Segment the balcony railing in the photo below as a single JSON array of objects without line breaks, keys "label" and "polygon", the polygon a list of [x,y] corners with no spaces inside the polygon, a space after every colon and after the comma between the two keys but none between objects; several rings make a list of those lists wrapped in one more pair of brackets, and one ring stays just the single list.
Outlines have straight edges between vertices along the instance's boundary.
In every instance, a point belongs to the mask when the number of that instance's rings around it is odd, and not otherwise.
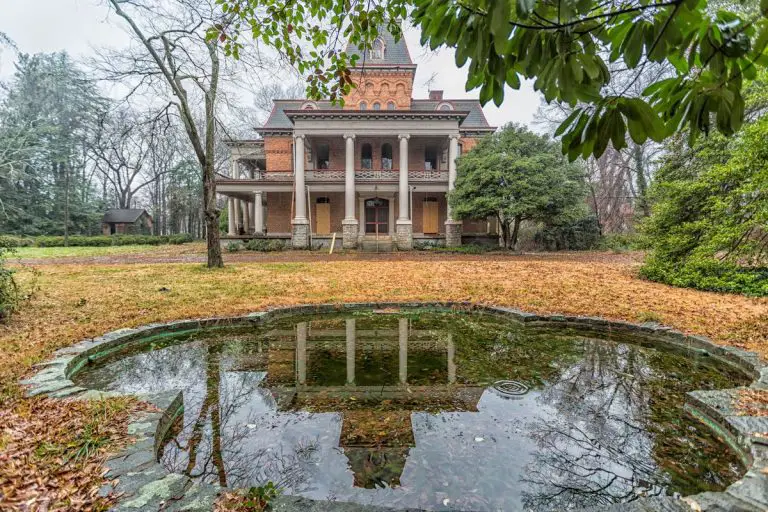
[{"label": "balcony railing", "polygon": [[[399,170],[379,169],[355,169],[355,182],[380,181],[390,181],[397,182],[399,178]],[[344,182],[346,172],[342,169],[323,169],[321,170],[305,170],[305,181],[310,182]],[[448,172],[443,170],[408,170],[409,182],[448,182]],[[293,171],[260,171],[254,175],[254,180],[265,181],[293,181]]]}]

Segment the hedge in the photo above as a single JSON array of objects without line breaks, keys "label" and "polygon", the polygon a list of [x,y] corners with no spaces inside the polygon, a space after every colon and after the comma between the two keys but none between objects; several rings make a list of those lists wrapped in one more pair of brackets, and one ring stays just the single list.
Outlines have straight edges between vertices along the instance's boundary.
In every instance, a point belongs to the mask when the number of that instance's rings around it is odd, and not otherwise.
[{"label": "hedge", "polygon": [[[79,246],[95,247],[104,246],[147,245],[159,245],[170,244],[175,245],[187,243],[194,241],[192,236],[187,234],[155,236],[149,235],[123,235],[101,236],[81,236],[77,235],[68,237],[68,246],[72,247]],[[0,245],[8,247],[64,247],[64,236],[55,236],[23,237],[0,235]]]}]

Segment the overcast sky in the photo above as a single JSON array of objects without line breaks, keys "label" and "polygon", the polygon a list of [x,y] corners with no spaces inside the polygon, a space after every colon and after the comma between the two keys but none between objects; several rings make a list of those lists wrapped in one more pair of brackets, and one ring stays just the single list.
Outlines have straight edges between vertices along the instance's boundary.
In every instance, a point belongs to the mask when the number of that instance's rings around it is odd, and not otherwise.
[{"label": "overcast sky", "polygon": [[[29,53],[65,50],[77,58],[90,55],[94,47],[122,47],[128,39],[120,22],[109,15],[104,0],[0,0],[0,29],[13,39],[21,52]],[[431,88],[445,90],[445,98],[477,98],[479,91],[465,92],[466,69],[456,69],[452,51],[443,50],[435,54],[420,46],[418,30],[407,29],[406,38],[412,57],[418,65],[414,86],[414,98],[423,98],[427,96],[427,81],[435,74]],[[541,96],[533,91],[530,83],[525,83],[519,92],[507,88],[504,102],[499,109],[491,103],[484,109],[490,125],[500,126],[508,122],[516,122],[530,125],[541,103]],[[13,71],[13,53],[6,49],[0,59],[0,79],[6,80]]]}]

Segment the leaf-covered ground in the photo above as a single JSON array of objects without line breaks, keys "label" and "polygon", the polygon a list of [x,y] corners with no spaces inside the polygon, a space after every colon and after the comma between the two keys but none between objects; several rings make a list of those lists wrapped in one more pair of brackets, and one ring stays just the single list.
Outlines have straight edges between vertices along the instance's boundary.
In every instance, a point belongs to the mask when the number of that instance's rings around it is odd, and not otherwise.
[{"label": "leaf-covered ground", "polygon": [[[637,254],[581,253],[522,255],[454,255],[423,253],[384,255],[327,254],[318,252],[273,254],[241,253],[225,256],[229,263],[224,270],[207,270],[197,262],[202,261],[201,247],[181,246],[147,254],[114,254],[91,258],[59,259],[19,271],[23,282],[35,280],[38,291],[8,326],[0,326],[0,406],[4,415],[0,427],[15,432],[29,432],[29,443],[40,444],[44,438],[38,429],[25,430],[24,422],[43,422],[47,409],[21,397],[17,382],[34,364],[50,356],[53,350],[114,329],[182,318],[242,314],[270,306],[351,301],[467,301],[516,307],[533,312],[591,315],[633,321],[658,321],[689,332],[707,335],[719,342],[754,350],[768,357],[768,300],[674,288],[636,278]],[[126,427],[116,415],[114,428],[99,447],[105,451],[121,440]],[[87,496],[100,477],[95,470],[79,481],[77,496]],[[0,457],[9,457],[7,436],[0,437]],[[34,477],[49,478],[36,466],[23,462]],[[0,495],[0,510],[8,496],[4,487]],[[85,460],[98,462],[96,455]],[[63,409],[73,406],[56,404]]]}]

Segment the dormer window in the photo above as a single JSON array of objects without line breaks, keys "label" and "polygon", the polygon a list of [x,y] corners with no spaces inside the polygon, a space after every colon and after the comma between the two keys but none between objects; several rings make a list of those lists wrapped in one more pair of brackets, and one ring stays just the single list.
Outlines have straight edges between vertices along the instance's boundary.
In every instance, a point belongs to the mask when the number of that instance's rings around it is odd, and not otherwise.
[{"label": "dormer window", "polygon": [[450,111],[454,110],[453,105],[449,103],[445,102],[441,103],[437,106],[437,110],[444,111]]},{"label": "dormer window", "polygon": [[301,109],[304,110],[317,110],[318,108],[316,103],[312,102],[306,102],[302,105]]},{"label": "dormer window", "polygon": [[381,38],[377,38],[374,42],[371,49],[370,54],[370,58],[373,60],[383,60],[385,55],[385,46],[384,42]]}]

